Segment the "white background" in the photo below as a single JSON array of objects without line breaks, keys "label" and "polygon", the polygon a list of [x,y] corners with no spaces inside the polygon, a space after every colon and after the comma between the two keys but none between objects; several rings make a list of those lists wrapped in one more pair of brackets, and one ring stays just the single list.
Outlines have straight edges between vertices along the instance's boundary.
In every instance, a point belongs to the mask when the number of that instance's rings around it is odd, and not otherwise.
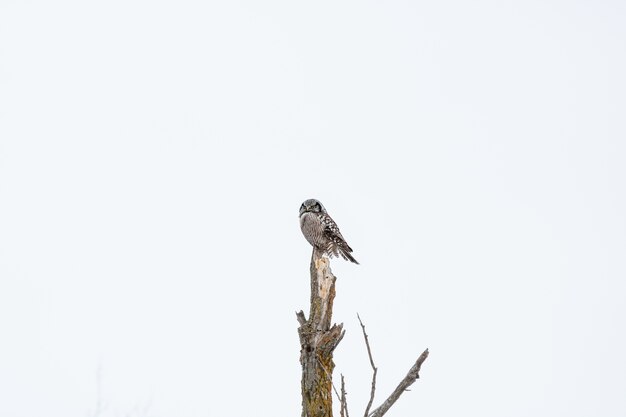
[{"label": "white background", "polygon": [[297,213],[304,198],[320,198],[340,226],[361,266],[334,260],[333,271],[338,276],[335,321],[344,323],[348,333],[336,351],[337,372],[346,376],[351,415],[361,415],[368,398],[371,373],[356,316],[359,311],[367,326],[379,375],[378,406],[426,347],[432,351],[419,380],[387,415],[392,416],[520,416],[626,416],[626,167],[626,9],[622,1],[410,1],[257,2],[157,1],[1,1],[0,6],[0,417],[90,417],[294,416],[300,413],[300,364],[295,310],[308,309],[310,247],[300,234]]}]

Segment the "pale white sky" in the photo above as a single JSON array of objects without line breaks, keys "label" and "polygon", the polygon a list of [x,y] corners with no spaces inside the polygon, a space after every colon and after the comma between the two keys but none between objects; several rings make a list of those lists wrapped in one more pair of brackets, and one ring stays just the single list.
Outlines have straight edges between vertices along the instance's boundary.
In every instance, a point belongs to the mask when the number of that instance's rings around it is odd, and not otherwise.
[{"label": "pale white sky", "polygon": [[298,209],[304,198],[319,198],[339,224],[361,266],[333,261],[338,281],[335,317],[348,331],[336,352],[337,371],[346,375],[351,415],[361,415],[368,398],[371,373],[355,312],[366,322],[379,372],[379,404],[427,346],[432,351],[419,380],[389,412],[389,416],[565,417],[626,416],[626,121],[626,5],[620,1],[410,1],[270,2],[118,1],[5,1],[0,2],[0,417],[93,417],[100,397],[100,417],[294,416],[300,414],[300,373],[296,310],[307,308],[309,246],[298,229]]}]

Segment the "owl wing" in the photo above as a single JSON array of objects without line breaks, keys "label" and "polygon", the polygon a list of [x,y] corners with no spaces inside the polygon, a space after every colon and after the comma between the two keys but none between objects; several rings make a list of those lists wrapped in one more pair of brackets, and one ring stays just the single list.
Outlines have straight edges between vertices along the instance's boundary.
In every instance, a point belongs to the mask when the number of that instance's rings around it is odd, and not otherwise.
[{"label": "owl wing", "polygon": [[328,240],[328,246],[327,251],[329,255],[340,256],[354,263],[358,264],[355,258],[351,255],[352,249],[347,243],[340,231],[338,226],[330,216],[326,214],[320,218],[320,220],[324,228],[324,234]]}]

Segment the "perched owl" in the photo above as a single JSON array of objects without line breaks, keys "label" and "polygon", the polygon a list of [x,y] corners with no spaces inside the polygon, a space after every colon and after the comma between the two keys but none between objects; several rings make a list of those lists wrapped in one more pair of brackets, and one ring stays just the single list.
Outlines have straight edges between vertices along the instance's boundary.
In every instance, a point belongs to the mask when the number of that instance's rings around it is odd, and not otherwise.
[{"label": "perched owl", "polygon": [[334,220],[330,217],[322,204],[318,200],[312,199],[307,199],[301,206],[299,211],[300,215],[300,223],[301,229],[307,241],[316,248],[330,257],[341,255],[344,259],[359,264],[351,254],[352,250],[341,234],[339,229]]}]

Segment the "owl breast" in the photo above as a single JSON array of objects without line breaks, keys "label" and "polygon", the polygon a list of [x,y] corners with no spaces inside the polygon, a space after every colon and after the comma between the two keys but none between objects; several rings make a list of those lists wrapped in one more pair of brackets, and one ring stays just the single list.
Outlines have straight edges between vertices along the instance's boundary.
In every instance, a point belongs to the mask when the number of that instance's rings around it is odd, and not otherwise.
[{"label": "owl breast", "polygon": [[300,218],[300,224],[302,232],[306,239],[310,244],[319,248],[326,248],[326,238],[324,234],[324,226],[320,220],[319,216],[313,213],[304,213]]}]

